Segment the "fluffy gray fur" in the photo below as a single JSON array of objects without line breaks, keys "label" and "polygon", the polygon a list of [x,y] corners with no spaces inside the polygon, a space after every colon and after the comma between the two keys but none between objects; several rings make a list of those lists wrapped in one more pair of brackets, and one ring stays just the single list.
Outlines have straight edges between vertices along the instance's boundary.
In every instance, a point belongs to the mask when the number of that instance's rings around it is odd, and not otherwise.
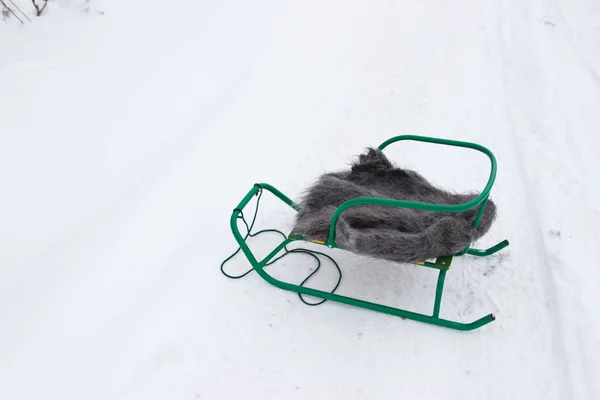
[{"label": "fluffy gray fur", "polygon": [[[472,228],[478,208],[459,213],[442,213],[373,205],[362,205],[349,208],[340,215],[336,227],[336,246],[363,255],[399,262],[415,262],[455,254],[486,233],[496,217],[496,205],[489,199],[477,231]],[[331,218],[335,209],[347,200],[359,197],[373,197],[452,205],[464,203],[476,198],[477,194],[455,194],[435,187],[417,172],[395,167],[379,149],[368,148],[352,165],[350,170],[324,174],[307,191],[299,203],[301,209],[297,214],[294,232],[310,240],[327,240]]]}]

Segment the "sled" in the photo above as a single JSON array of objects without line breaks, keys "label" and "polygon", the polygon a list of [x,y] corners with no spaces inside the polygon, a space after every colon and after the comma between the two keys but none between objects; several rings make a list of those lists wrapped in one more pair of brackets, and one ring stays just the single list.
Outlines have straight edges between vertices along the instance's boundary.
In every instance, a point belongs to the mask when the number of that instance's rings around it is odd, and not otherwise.
[{"label": "sled", "polygon": [[[438,274],[433,309],[431,315],[423,314],[333,293],[340,283],[330,292],[302,286],[316,271],[316,270],[299,285],[285,282],[275,278],[267,272],[265,267],[282,257],[275,257],[281,252],[294,252],[317,253],[332,259],[325,254],[301,249],[287,250],[286,246],[293,242],[309,242],[332,249],[341,249],[336,243],[336,223],[341,214],[349,208],[361,205],[376,205],[446,213],[458,213],[477,208],[476,216],[473,223],[473,229],[477,229],[486,206],[496,175],[497,167],[495,158],[492,152],[483,146],[474,143],[422,136],[410,135],[401,135],[386,140],[377,148],[382,150],[393,143],[403,141],[415,141],[473,149],[483,153],[489,157],[491,168],[488,180],[483,190],[476,198],[462,204],[448,205],[370,197],[354,198],[345,202],[335,209],[329,227],[329,234],[326,240],[310,240],[293,233],[287,234],[271,229],[255,233],[251,233],[258,210],[258,202],[253,221],[250,225],[245,221],[243,211],[254,196],[261,196],[264,190],[269,192],[293,209],[299,211],[299,205],[269,183],[256,183],[249,191],[233,211],[230,220],[230,226],[234,237],[240,248],[221,265],[222,272],[232,278],[240,278],[253,270],[236,277],[228,275],[223,271],[222,265],[241,250],[257,274],[267,282],[281,289],[295,292],[302,298],[302,294],[345,304],[391,315],[448,328],[464,331],[477,329],[495,320],[495,315],[491,313],[470,323],[465,323],[439,318],[446,273],[450,268],[454,257],[469,255],[479,257],[489,256],[508,246],[509,242],[505,240],[485,250],[472,248],[470,244],[457,253],[439,257],[434,260],[420,260],[413,263],[415,265],[438,270]],[[250,237],[255,236],[259,233],[268,231],[280,233],[284,240],[272,250],[267,256],[260,260],[253,254],[246,241]],[[239,218],[246,224],[247,232],[243,237],[238,227]]]}]

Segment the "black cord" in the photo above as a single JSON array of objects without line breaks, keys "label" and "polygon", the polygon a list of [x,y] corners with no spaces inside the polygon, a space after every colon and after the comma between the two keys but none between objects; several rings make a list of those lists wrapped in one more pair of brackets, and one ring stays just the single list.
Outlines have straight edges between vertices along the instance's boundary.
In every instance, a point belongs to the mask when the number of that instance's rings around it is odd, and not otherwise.
[{"label": "black cord", "polygon": [[[267,263],[265,267],[273,264],[290,254],[305,254],[314,258],[317,263],[316,268],[298,286],[302,286],[318,272],[322,264],[318,256],[320,255],[330,260],[338,271],[338,279],[336,284],[330,293],[334,293],[340,285],[342,277],[342,273],[340,267],[334,259],[328,255],[321,252],[304,249],[288,249],[285,245],[283,254]],[[255,224],[258,212],[260,201],[263,191],[263,189],[259,186],[257,197],[256,205],[252,222],[248,224],[241,209],[236,209],[233,211],[239,211],[238,218],[242,220],[247,230],[243,240],[246,241],[247,238],[257,236],[264,233],[279,233],[285,240],[288,237],[281,231],[274,229],[264,229],[252,234],[252,230]],[[222,262],[220,268],[221,272],[227,277],[231,279],[241,279],[250,273],[255,269],[251,268],[240,275],[232,275],[225,272],[224,265],[237,255],[241,249],[240,247]],[[323,299],[316,303],[312,303],[308,302],[303,298],[301,293],[297,293],[300,299],[304,304],[311,306],[316,306],[324,303],[327,299]]]}]

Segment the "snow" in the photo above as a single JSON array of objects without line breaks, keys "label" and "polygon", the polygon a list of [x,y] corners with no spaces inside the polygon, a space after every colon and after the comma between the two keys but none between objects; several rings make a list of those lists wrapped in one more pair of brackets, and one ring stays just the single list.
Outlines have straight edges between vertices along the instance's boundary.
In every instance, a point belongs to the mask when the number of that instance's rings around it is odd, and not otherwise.
[{"label": "snow", "polygon": [[[14,0],[33,20],[22,25],[13,19],[0,23],[0,294],[0,399],[399,399],[600,399],[599,224],[597,173],[600,162],[600,7],[594,0],[461,1],[226,1],[52,0],[42,17],[34,17],[28,0]],[[393,136],[408,133],[472,141],[492,149],[498,160],[498,177],[491,194],[499,209],[499,219],[477,246],[484,248],[508,238],[512,245],[488,259],[456,258],[446,280],[441,317],[467,322],[493,311],[498,320],[474,332],[459,332],[334,303],[308,308],[292,293],[272,287],[254,273],[241,280],[228,280],[219,271],[220,262],[237,248],[229,227],[230,213],[255,182],[269,182],[294,199],[322,172],[346,167],[352,156]],[[432,310],[436,272],[411,265],[395,265],[331,250],[345,273],[339,293],[423,312]],[[483,188],[489,170],[486,158],[470,151],[416,143],[396,143],[385,152],[400,165],[414,168],[442,186],[462,191]],[[257,227],[290,230],[294,212],[265,194]],[[306,257],[289,256],[271,269],[276,276],[299,283],[313,266]],[[331,289],[337,276],[329,264],[310,283],[321,289]],[[250,242],[261,255],[278,242],[274,236]],[[241,255],[226,267],[234,274],[249,267]]]}]

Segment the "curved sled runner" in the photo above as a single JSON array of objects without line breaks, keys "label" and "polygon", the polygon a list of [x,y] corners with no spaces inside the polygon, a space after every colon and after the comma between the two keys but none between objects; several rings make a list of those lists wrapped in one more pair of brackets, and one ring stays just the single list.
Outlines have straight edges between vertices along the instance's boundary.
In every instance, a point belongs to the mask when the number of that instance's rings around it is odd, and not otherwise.
[{"label": "curved sled runner", "polygon": [[[243,210],[253,197],[266,190],[300,213],[297,226],[302,227],[301,207],[276,188],[266,183],[256,183],[233,211],[230,220],[231,230],[238,244],[255,271],[265,280],[278,288],[358,307],[440,326],[464,331],[476,329],[495,320],[495,316],[490,314],[470,323],[464,323],[447,320],[439,317],[441,303],[446,273],[450,268],[453,257],[467,255],[483,257],[496,253],[510,244],[505,240],[486,250],[471,249],[471,243],[467,242],[457,252],[441,255],[430,261],[422,259],[408,261],[406,253],[395,251],[393,244],[398,242],[385,243],[377,249],[389,249],[388,253],[369,252],[370,246],[356,247],[346,240],[336,241],[336,233],[342,240],[344,233],[339,231],[344,211],[361,206],[377,206],[381,209],[398,209],[421,214],[444,213],[457,216],[462,215],[463,220],[468,220],[472,227],[467,234],[470,242],[487,232],[496,210],[486,210],[491,189],[494,183],[497,169],[495,157],[491,151],[480,145],[473,143],[412,135],[404,135],[391,138],[380,145],[376,151],[381,151],[392,143],[409,140],[474,149],[487,155],[491,163],[491,170],[486,186],[480,194],[468,201],[455,204],[436,204],[419,201],[400,200],[396,198],[368,197],[362,196],[350,198],[342,202],[331,211],[326,237],[316,239],[310,235],[310,229],[296,230],[284,237],[283,241],[261,260],[257,259],[248,246],[246,240],[251,234],[252,225],[246,225],[248,232],[244,238],[238,229],[238,219],[243,219]],[[437,281],[433,311],[431,315],[422,314],[302,286],[310,276],[300,285],[288,283],[275,278],[265,271],[265,267],[277,260],[276,256],[283,250],[288,251],[286,246],[295,241],[305,241],[333,248],[337,248],[371,256],[401,262],[409,262],[425,267],[437,269],[439,273]],[[359,230],[351,233],[360,232],[360,227],[364,225],[365,214],[359,215],[357,224],[356,214],[353,221]],[[445,232],[436,236],[439,241],[452,234],[452,232]],[[394,217],[384,213],[384,223]],[[378,233],[377,240],[385,240],[386,236]],[[309,224],[315,221],[307,218]],[[454,247],[461,242],[453,242]],[[479,226],[482,232],[476,233]],[[440,247],[433,246],[439,252]],[[404,236],[400,236],[400,244]],[[392,235],[393,241],[397,238]]]}]

